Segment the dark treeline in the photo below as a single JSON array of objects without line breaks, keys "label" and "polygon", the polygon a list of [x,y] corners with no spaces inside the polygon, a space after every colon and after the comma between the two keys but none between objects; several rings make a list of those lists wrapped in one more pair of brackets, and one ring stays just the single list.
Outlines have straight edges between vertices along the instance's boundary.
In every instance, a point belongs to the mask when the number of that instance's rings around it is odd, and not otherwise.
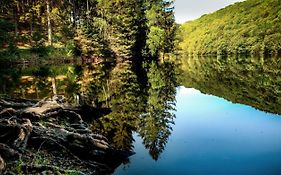
[{"label": "dark treeline", "polygon": [[157,58],[171,52],[174,47],[174,35],[176,27],[174,17],[174,13],[173,0],[139,0],[135,1],[129,0],[63,0],[56,1],[52,0],[1,0],[0,5],[0,48],[7,50],[11,53],[19,56],[19,48],[31,48],[32,51],[39,52],[46,54],[46,47],[51,48],[60,48],[57,50],[64,50],[63,55],[75,55],[90,59],[111,57],[119,61],[129,60],[133,58],[136,60]]},{"label": "dark treeline", "polygon": [[181,38],[182,36],[181,46],[182,50],[187,54],[203,55],[206,54],[217,54],[221,55],[232,54],[266,54],[264,55],[273,54],[280,54],[281,48],[281,0],[247,0],[247,1],[236,3],[211,14],[205,15],[196,20],[188,22],[182,25],[181,30]]}]

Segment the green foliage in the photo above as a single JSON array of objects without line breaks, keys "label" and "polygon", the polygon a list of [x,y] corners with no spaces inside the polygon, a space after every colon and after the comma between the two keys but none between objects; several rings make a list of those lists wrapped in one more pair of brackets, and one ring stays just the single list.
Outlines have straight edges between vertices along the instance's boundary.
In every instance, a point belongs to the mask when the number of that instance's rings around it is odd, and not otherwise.
[{"label": "green foliage", "polygon": [[156,56],[154,55],[158,54],[158,49],[162,47],[164,43],[164,37],[165,35],[164,30],[158,27],[156,27],[152,26],[148,35],[148,37],[147,44],[151,54],[153,55],[151,56]]},{"label": "green foliage", "polygon": [[3,44],[7,44],[6,42],[10,40],[11,38],[10,34],[8,33],[13,30],[13,26],[14,27],[12,23],[3,19],[0,19],[0,48]]},{"label": "green foliage", "polygon": [[[25,0],[8,2],[10,1],[1,1],[0,14],[0,47],[6,47],[6,41],[12,38],[16,38],[15,45],[19,45],[30,48],[33,53],[40,57],[50,56],[46,46],[51,46],[60,49],[62,52],[66,50],[68,56],[76,55],[95,60],[99,59],[114,58],[116,62],[131,61],[135,64],[141,65],[141,62],[152,57],[157,60],[160,53],[169,53],[173,51],[173,46],[175,26],[173,4],[173,0],[156,0],[158,1],[146,0],[133,1],[129,0],[92,0],[82,1],[78,0],[62,1],[58,1],[50,0],[46,1],[38,0],[31,1]],[[72,43],[70,45],[65,43]]]},{"label": "green foliage", "polygon": [[85,26],[82,26],[77,29],[77,35],[75,38],[76,48],[80,56],[88,58],[105,58],[110,57],[112,56],[112,52],[109,47],[108,43],[101,34],[102,32],[95,22],[92,23]]},{"label": "green foliage", "polygon": [[34,31],[32,35],[32,45],[31,52],[36,54],[40,57],[46,56],[48,52],[48,48],[45,47],[44,44],[45,41],[44,36],[42,32],[43,31],[37,30],[39,31]]},{"label": "green foliage", "polygon": [[232,54],[276,54],[280,53],[281,47],[280,48],[281,16],[281,2],[278,0],[247,0],[247,1],[236,3],[218,11],[208,15],[205,15],[198,19],[193,21],[187,22],[181,26],[180,32],[181,40],[180,46],[185,54],[196,54],[200,55],[209,54],[217,54],[221,55]]},{"label": "green foliage", "polygon": [[148,50],[152,57],[157,58],[158,58],[160,53],[164,54],[166,53],[170,53],[174,51],[174,44],[176,28],[177,28],[175,23],[174,12],[174,1],[172,0],[163,0],[165,1],[159,0],[154,1],[150,0],[147,0],[146,4],[147,8],[145,12],[147,20],[148,34],[146,43],[147,45]]},{"label": "green foliage", "polygon": [[216,57],[188,57],[187,59],[183,59],[182,67],[183,71],[183,86],[195,88],[202,92],[222,97],[236,103],[240,103],[249,105],[261,110],[267,111],[273,113],[281,114],[281,71],[280,57],[249,57],[239,56],[223,57],[220,56]]},{"label": "green foliage", "polygon": [[176,87],[177,83],[174,64],[167,62],[159,65],[154,62],[151,63],[147,77],[148,75],[148,81],[149,85],[148,92],[148,98],[145,113],[141,116],[141,120],[139,130],[140,135],[142,136],[144,145],[148,149],[150,154],[154,160],[157,160],[160,154],[164,149],[172,130],[172,124],[174,124],[174,120],[175,116],[173,112],[175,109],[175,101]]},{"label": "green foliage", "polygon": [[24,174],[23,173],[22,168],[24,163],[22,159],[19,159],[16,164],[15,168],[15,172],[20,175]]},{"label": "green foliage", "polygon": [[46,165],[50,163],[50,162],[46,156],[47,155],[45,155],[41,153],[39,153],[39,151],[35,154],[34,158],[33,158],[31,163],[37,165]]},{"label": "green foliage", "polygon": [[14,41],[10,41],[9,45],[7,50],[10,55],[18,55],[19,53],[18,54],[18,49]]}]

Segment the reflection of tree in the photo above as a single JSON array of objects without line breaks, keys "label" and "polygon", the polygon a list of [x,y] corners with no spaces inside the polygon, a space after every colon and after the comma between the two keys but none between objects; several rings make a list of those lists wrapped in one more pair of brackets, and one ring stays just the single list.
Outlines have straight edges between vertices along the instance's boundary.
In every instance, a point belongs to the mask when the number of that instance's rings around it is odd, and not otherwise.
[{"label": "reflection of tree", "polygon": [[12,97],[17,97],[36,99],[43,99],[52,97],[55,94],[64,94],[67,98],[72,99],[69,101],[73,101],[73,97],[69,97],[77,91],[77,80],[76,82],[77,75],[73,66],[69,65],[51,66],[43,65],[39,67],[35,66],[25,67],[16,66],[12,68],[6,69],[1,70],[0,81],[1,89],[0,87],[0,92]]},{"label": "reflection of tree", "polygon": [[[79,92],[86,98],[84,103],[97,105],[103,101],[107,101],[112,111],[111,113],[95,122],[93,126],[95,130],[99,130],[105,134],[110,140],[113,145],[119,149],[126,150],[132,150],[133,137],[132,133],[138,130],[144,141],[144,144],[149,151],[153,159],[157,160],[159,155],[164,149],[172,129],[171,125],[175,116],[172,112],[174,109],[175,104],[176,84],[175,65],[171,63],[164,63],[159,65],[155,63],[152,64],[147,75],[149,84],[147,93],[141,93],[142,91],[136,75],[132,70],[132,65],[130,62],[118,63],[112,71],[108,70],[105,65],[98,65],[94,64],[83,67],[78,75]],[[145,84],[147,82],[141,82]]]},{"label": "reflection of tree", "polygon": [[68,102],[73,103],[75,103],[75,101],[77,93],[79,87],[77,83],[77,80],[80,74],[82,69],[81,66],[75,65],[77,66],[68,66],[67,69],[66,74],[65,72],[66,80],[62,82],[61,81],[61,85],[59,82],[60,87],[62,87],[62,89],[63,93],[66,98]]},{"label": "reflection of tree", "polygon": [[156,63],[152,63],[148,73],[149,90],[148,91],[148,99],[145,114],[141,115],[141,123],[139,128],[139,132],[143,140],[144,145],[148,149],[150,154],[154,160],[157,160],[160,155],[164,149],[172,130],[172,126],[175,116],[172,111],[176,109],[175,108],[176,80],[174,66],[172,63],[164,63],[161,65],[157,65]]},{"label": "reflection of tree", "polygon": [[107,100],[107,83],[108,77],[109,72],[105,64],[101,63],[103,64],[91,64],[81,67],[82,68],[79,76],[78,79],[79,90],[78,91],[80,95],[79,96],[79,101],[81,105],[87,104],[88,105],[92,105],[96,107],[99,107],[103,101]]},{"label": "reflection of tree", "polygon": [[246,104],[265,111],[281,114],[281,94],[280,96],[281,88],[281,81],[280,77],[281,73],[281,69],[280,58],[276,57],[267,58],[259,57],[246,57],[242,56],[234,57],[219,57],[190,57],[184,60],[182,66],[184,73],[183,86],[195,88],[205,93],[211,94],[222,97],[236,103]]},{"label": "reflection of tree", "polygon": [[109,85],[109,91],[110,101],[109,101],[112,111],[113,112],[100,120],[105,133],[110,138],[112,142],[117,148],[125,150],[132,150],[132,145],[133,139],[132,132],[136,130],[138,119],[141,109],[141,101],[139,84],[137,82],[137,78],[131,67],[130,63],[120,63],[112,70]]},{"label": "reflection of tree", "polygon": [[17,85],[19,81],[20,73],[20,71],[12,68],[4,68],[0,67],[0,94],[8,94],[12,93],[14,89]]},{"label": "reflection of tree", "polygon": [[130,62],[118,63],[112,71],[106,64],[90,64],[83,66],[64,65],[59,67],[43,66],[24,70],[16,77],[18,84],[14,85],[13,89],[17,94],[21,93],[19,86],[23,89],[27,98],[41,98],[52,97],[54,90],[58,94],[64,94],[68,102],[74,102],[77,93],[80,94],[80,101],[86,105],[92,105],[97,107],[106,104],[106,107],[110,107],[112,111],[109,115],[101,118],[94,122],[93,126],[95,130],[99,130],[106,135],[113,145],[119,149],[126,150],[132,150],[133,146],[133,132],[138,131],[143,139],[144,144],[154,159],[157,160],[159,155],[164,149],[172,129],[171,125],[175,116],[172,112],[175,104],[176,83],[174,67],[173,63],[164,63],[159,65],[153,62],[147,74],[148,82],[144,81],[140,85],[140,80],[145,78],[138,78]]},{"label": "reflection of tree", "polygon": [[37,67],[32,69],[28,69],[28,71],[26,72],[27,69],[23,69],[19,67],[15,67],[10,69],[6,69],[4,73],[0,79],[2,86],[3,93],[8,94],[6,95],[14,97],[31,98],[37,98],[37,99],[46,97],[49,93],[45,91],[45,89],[49,91],[51,87],[48,82],[47,78],[50,73],[49,67],[45,67],[41,66],[43,67]]}]

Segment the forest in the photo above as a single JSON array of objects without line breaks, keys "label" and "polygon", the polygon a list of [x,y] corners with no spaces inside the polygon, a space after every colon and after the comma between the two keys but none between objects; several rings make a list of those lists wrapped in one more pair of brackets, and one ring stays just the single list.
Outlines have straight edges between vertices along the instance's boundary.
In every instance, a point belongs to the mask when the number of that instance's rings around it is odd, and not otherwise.
[{"label": "forest", "polygon": [[259,54],[268,55],[273,55],[280,54],[281,48],[281,0],[246,0],[248,1],[239,2],[224,8],[213,13],[201,16],[199,19],[187,22],[180,27],[180,47],[185,54],[190,55],[227,55],[244,54],[261,55]]},{"label": "forest", "polygon": [[71,57],[76,56],[93,60],[108,58],[114,58],[115,61],[134,60],[138,62],[148,59],[158,59],[160,55],[164,57],[168,53],[172,52],[174,48],[174,37],[177,26],[174,17],[174,0],[139,0],[135,1],[125,0],[61,0],[57,1],[53,0],[0,0],[0,57],[12,59],[40,59],[44,57],[57,59],[61,57]]},{"label": "forest", "polygon": [[[251,112],[250,106],[269,113],[281,114],[281,66],[279,57],[268,57],[264,55],[277,55],[281,53],[281,0],[249,0],[236,3],[218,11],[182,25],[177,24],[175,20],[175,0],[0,0],[0,174],[66,174],[92,175],[109,174],[189,174],[198,167],[207,173],[220,174],[208,168],[225,169],[230,173],[228,164],[232,159],[237,167],[234,174],[239,174],[238,160],[243,164],[253,157],[264,155],[269,159],[272,154],[278,168],[280,148],[276,141],[277,136],[275,126],[281,126],[270,120],[274,127],[267,133],[268,122],[255,123],[255,114],[269,118],[268,114]],[[272,145],[263,138],[270,136],[278,152],[270,151],[270,155],[264,154],[264,148]],[[244,115],[251,116],[251,123],[243,119],[241,127],[235,124]],[[250,165],[258,171],[261,164],[271,164],[270,160],[263,161]],[[244,151],[253,145],[261,145],[261,151],[249,149],[251,154]],[[248,145],[236,147],[245,140],[251,140]],[[131,168],[137,168],[135,173],[125,172]],[[249,57],[249,54],[262,55],[259,57]],[[266,173],[270,172],[268,166],[264,166]],[[238,150],[231,153],[224,150]],[[219,121],[220,115],[226,117]],[[238,133],[239,139],[233,138]],[[159,167],[164,171],[157,171]]]},{"label": "forest", "polygon": [[157,160],[164,149],[172,130],[174,122],[175,98],[177,82],[175,68],[175,64],[169,62],[169,58],[175,49],[175,39],[177,27],[174,15],[174,0],[56,0],[0,0],[0,7],[0,174],[112,174],[118,166],[124,163],[129,163],[129,158],[133,153],[134,133],[138,133],[143,140],[143,144],[153,160]]}]

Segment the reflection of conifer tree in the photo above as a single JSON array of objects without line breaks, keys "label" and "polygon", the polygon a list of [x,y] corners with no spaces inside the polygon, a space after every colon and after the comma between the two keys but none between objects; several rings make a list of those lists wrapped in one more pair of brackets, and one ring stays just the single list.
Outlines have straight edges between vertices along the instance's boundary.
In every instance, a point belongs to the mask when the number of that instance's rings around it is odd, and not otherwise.
[{"label": "reflection of conifer tree", "polygon": [[53,92],[53,89],[51,81],[47,81],[51,79],[51,77],[54,77],[54,75],[49,66],[42,66],[32,71],[33,76],[32,77],[32,81],[28,83],[27,84],[26,89],[25,87],[26,93],[27,93],[29,98],[31,97],[33,98],[40,99],[45,97],[49,97],[53,95],[52,90]]},{"label": "reflection of conifer tree", "polygon": [[5,94],[16,97],[39,99],[43,98],[50,97],[55,94],[52,93],[57,91],[57,88],[55,79],[57,74],[56,74],[50,66],[42,66],[38,67],[26,68],[24,69],[19,67],[15,67],[11,69],[6,69],[7,72],[3,72],[2,77],[0,77],[1,81],[0,83],[2,86],[3,91],[7,90],[4,88],[9,87]]},{"label": "reflection of conifer tree", "polygon": [[141,108],[140,88],[137,82],[137,78],[132,69],[130,64],[126,63],[120,63],[112,71],[110,80],[109,84],[110,104],[112,111],[113,112],[101,119],[105,134],[110,138],[113,143],[117,148],[125,150],[132,150],[132,145],[133,139],[132,132],[136,130],[136,128]]},{"label": "reflection of conifer tree", "polygon": [[[46,97],[50,98],[54,96],[55,95],[63,95],[65,96],[67,101],[71,103],[73,103],[74,98],[74,94],[76,94],[78,88],[77,81],[78,80],[76,80],[78,76],[76,70],[75,72],[75,67],[68,65],[60,65],[59,67],[57,66],[43,66],[31,71],[27,69],[25,71],[27,75],[31,73],[32,81],[26,81],[26,80],[21,84],[27,92],[29,88],[35,89],[34,90],[36,94],[36,98],[46,98]],[[34,98],[33,96],[29,96],[29,97]]]},{"label": "reflection of conifer tree", "polygon": [[101,102],[105,100],[107,95],[106,96],[105,90],[107,86],[108,72],[107,72],[105,64],[91,64],[84,67],[78,81],[79,87],[79,92],[80,96],[79,97],[79,101],[81,105],[92,105],[98,107],[99,107]]},{"label": "reflection of conifer tree", "polygon": [[68,102],[73,103],[75,103],[76,96],[77,90],[78,92],[79,87],[77,83],[77,80],[82,71],[82,67],[77,65],[75,66],[68,66],[67,70],[65,74],[65,75],[67,78],[65,82],[64,83],[64,94]]},{"label": "reflection of conifer tree", "polygon": [[0,94],[10,94],[14,92],[17,85],[19,83],[20,75],[21,72],[15,68],[9,68],[7,69],[0,67]]},{"label": "reflection of conifer tree", "polygon": [[157,160],[160,154],[164,149],[167,142],[172,129],[173,120],[175,116],[172,112],[175,106],[176,83],[176,79],[173,64],[169,63],[162,63],[164,64],[159,66],[155,63],[152,63],[148,73],[149,90],[148,91],[148,101],[146,109],[146,113],[141,117],[141,124],[139,130],[140,135],[142,136],[144,145],[149,151],[153,159]]}]

